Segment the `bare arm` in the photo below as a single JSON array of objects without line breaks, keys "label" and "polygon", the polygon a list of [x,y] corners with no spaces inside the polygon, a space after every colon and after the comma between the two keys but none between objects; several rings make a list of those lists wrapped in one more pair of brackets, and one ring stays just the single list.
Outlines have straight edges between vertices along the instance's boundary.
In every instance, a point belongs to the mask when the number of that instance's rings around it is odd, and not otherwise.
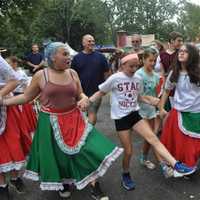
[{"label": "bare arm", "polygon": [[35,74],[32,79],[31,83],[26,89],[24,92],[24,94],[8,98],[2,100],[4,101],[0,103],[2,104],[7,105],[15,105],[22,104],[32,101],[35,97],[39,95],[40,91],[40,84],[39,86],[40,80],[42,75],[41,72],[39,72]]},{"label": "bare arm", "polygon": [[7,82],[5,86],[1,89],[0,90],[0,96],[2,97],[8,94],[16,88],[19,82],[16,80],[11,80]]},{"label": "bare arm", "polygon": [[98,91],[95,93],[89,98],[90,102],[94,102],[98,99],[104,96],[105,95],[107,94],[101,91]]},{"label": "bare arm", "polygon": [[104,72],[104,80],[106,80],[112,73],[111,69],[107,70],[109,71]]},{"label": "bare arm", "polygon": [[158,106],[159,108],[159,110],[163,110],[167,100],[170,93],[170,90],[164,90],[163,94],[160,101]]},{"label": "bare arm", "polygon": [[165,77],[165,71],[162,63],[160,61],[160,75],[164,77]]},{"label": "bare arm", "polygon": [[139,99],[138,100],[151,105],[156,106],[157,106],[160,100],[161,99],[151,96],[146,96],[148,95],[144,96],[139,96]]},{"label": "bare arm", "polygon": [[43,65],[44,65],[44,61],[42,60],[39,65],[35,65],[34,69],[32,70],[35,71],[38,69],[42,69]]},{"label": "bare arm", "polygon": [[83,111],[85,111],[89,105],[89,99],[83,92],[83,91],[80,80],[78,76],[78,75],[74,70],[70,69],[71,70],[70,72],[72,75],[74,79],[77,83],[78,90],[79,96],[79,100],[77,104],[79,108]]},{"label": "bare arm", "polygon": [[28,65],[33,68],[35,68],[37,66],[33,64],[32,63],[28,61],[26,62],[27,64]]},{"label": "bare arm", "polygon": [[38,66],[41,67],[44,65],[44,61],[42,60]]}]

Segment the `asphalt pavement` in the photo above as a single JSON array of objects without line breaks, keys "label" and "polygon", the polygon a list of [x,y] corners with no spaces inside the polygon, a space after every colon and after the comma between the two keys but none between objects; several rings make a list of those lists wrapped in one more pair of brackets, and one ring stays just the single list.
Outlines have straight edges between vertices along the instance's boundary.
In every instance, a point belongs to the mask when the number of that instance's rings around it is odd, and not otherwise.
[{"label": "asphalt pavement", "polygon": [[[200,172],[197,172],[187,179],[183,178],[173,178],[165,179],[158,165],[155,170],[149,170],[143,167],[139,164],[138,159],[139,153],[142,146],[143,140],[137,135],[133,133],[134,156],[131,163],[131,174],[137,185],[134,191],[128,191],[124,190],[121,186],[121,162],[122,156],[120,157],[100,180],[101,186],[105,193],[109,195],[110,200],[200,200]],[[25,179],[25,181],[27,188],[27,192],[24,194],[18,194],[11,189],[11,194],[12,200],[61,200],[57,192],[46,192],[41,191],[37,182],[33,182]],[[110,118],[109,95],[104,100],[98,114],[98,121],[96,127],[114,142],[119,145],[119,142],[114,127],[114,122]],[[73,188],[72,195],[68,200],[91,200],[90,193],[90,188],[89,186],[81,191],[74,190]],[[151,152],[151,158],[156,162],[152,154]]]}]

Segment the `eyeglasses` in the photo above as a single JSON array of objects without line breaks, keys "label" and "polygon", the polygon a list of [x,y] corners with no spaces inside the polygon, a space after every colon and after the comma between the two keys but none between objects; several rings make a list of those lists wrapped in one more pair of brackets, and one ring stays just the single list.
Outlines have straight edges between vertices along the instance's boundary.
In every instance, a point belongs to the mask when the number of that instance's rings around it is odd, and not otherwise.
[{"label": "eyeglasses", "polygon": [[186,49],[181,49],[177,52],[180,53],[188,53],[188,50]]}]

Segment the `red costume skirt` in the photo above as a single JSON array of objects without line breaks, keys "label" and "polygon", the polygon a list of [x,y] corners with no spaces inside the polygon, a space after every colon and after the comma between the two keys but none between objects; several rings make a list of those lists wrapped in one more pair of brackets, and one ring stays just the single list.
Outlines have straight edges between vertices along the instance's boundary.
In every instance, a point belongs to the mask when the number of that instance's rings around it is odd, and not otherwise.
[{"label": "red costume skirt", "polygon": [[186,135],[180,128],[178,118],[178,111],[174,109],[172,109],[169,114],[167,118],[163,127],[161,138],[161,141],[169,151],[175,158],[176,159],[182,162],[183,162],[189,166],[196,166],[199,158],[200,158],[200,138],[197,138]]},{"label": "red costume skirt", "polygon": [[24,122],[21,116],[18,106],[11,106],[7,107],[7,115],[6,126],[4,131],[0,136],[0,173],[4,172],[8,172],[15,169],[16,170],[20,170],[24,165],[26,161],[26,157],[28,154],[30,149],[31,143],[32,142],[30,134],[24,131]]},{"label": "red costume skirt", "polygon": [[33,106],[31,103],[26,103],[28,104],[20,105],[18,106],[20,111],[21,119],[23,122],[22,126],[23,132],[28,133],[32,135],[34,132],[36,128],[37,122],[36,112],[34,111]]}]

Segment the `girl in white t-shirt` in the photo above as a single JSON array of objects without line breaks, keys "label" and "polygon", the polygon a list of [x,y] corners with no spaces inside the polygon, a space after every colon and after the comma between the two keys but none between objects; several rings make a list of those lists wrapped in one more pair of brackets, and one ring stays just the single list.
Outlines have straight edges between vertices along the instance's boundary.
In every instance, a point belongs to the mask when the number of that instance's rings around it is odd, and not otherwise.
[{"label": "girl in white t-shirt", "polygon": [[148,96],[140,96],[141,90],[141,82],[140,78],[134,75],[134,74],[138,67],[139,60],[137,54],[130,54],[121,59],[121,71],[116,73],[111,76],[103,83],[99,87],[99,91],[89,98],[92,103],[97,99],[104,96],[106,93],[111,92],[111,118],[115,120],[115,124],[118,135],[121,143],[124,149],[124,154],[122,166],[123,170],[122,179],[122,184],[125,189],[130,190],[135,189],[135,182],[131,178],[129,171],[129,167],[132,154],[132,150],[131,131],[132,128],[138,133],[153,146],[157,153],[173,167],[175,171],[181,175],[190,174],[194,172],[196,168],[190,168],[174,159],[157,137],[153,132],[150,127],[146,121],[142,119],[138,112],[139,108],[138,101],[142,101],[148,103],[152,105],[156,105],[159,101],[157,98]]},{"label": "girl in white t-shirt", "polygon": [[175,93],[172,102],[172,109],[169,113],[165,121],[161,137],[161,141],[175,158],[183,162],[192,167],[197,165],[197,163],[200,157],[200,67],[199,62],[200,58],[198,49],[194,46],[190,44],[186,44],[181,47],[178,53],[177,59],[172,69],[167,78],[165,86],[165,90],[161,99],[160,106],[160,114],[162,118],[166,113],[164,106],[171,90],[175,89]]}]

